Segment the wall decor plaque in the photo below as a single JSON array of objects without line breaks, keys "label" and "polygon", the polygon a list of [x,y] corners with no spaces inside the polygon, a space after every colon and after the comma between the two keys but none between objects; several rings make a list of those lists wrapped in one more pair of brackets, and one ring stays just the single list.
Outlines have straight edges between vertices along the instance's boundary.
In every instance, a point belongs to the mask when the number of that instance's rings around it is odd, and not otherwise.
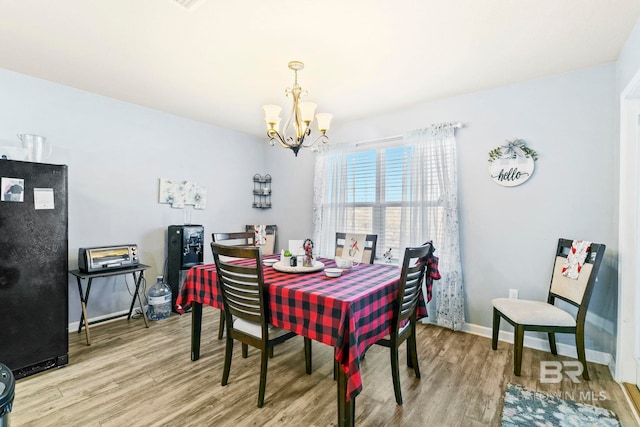
[{"label": "wall decor plaque", "polygon": [[489,152],[489,171],[491,179],[496,183],[503,186],[511,187],[519,185],[527,181],[533,174],[537,157],[537,153],[528,147],[522,139],[515,138],[511,140],[506,140],[506,144],[496,148]]}]

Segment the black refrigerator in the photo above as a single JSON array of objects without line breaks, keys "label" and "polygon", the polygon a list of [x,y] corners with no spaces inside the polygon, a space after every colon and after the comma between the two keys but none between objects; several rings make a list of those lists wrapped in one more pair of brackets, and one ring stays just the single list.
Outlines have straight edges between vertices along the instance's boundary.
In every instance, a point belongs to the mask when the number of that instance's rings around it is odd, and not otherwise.
[{"label": "black refrigerator", "polygon": [[12,370],[17,379],[51,368],[63,366],[68,363],[68,199],[67,166],[7,160],[0,160],[0,361]]}]

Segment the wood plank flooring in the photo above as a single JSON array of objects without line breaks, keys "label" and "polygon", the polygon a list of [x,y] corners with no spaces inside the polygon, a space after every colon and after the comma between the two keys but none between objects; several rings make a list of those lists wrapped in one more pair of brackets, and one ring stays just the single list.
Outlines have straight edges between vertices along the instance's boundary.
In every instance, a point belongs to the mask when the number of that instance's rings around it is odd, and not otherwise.
[{"label": "wood plank flooring", "polygon": [[[203,335],[200,361],[190,361],[190,335],[191,315],[173,315],[168,319],[150,323],[150,329],[145,328],[142,319],[127,320],[121,319],[91,326],[92,346],[86,346],[84,334],[70,333],[70,362],[67,366],[18,380],[11,421],[12,427],[31,426],[301,426],[332,426],[337,424],[336,385],[333,379],[333,352],[330,347],[313,342],[313,375],[305,375],[303,337],[291,340],[275,349],[275,357],[270,359],[264,408],[257,408],[259,373],[259,353],[251,348],[248,359],[242,359],[239,345],[235,345],[229,385],[220,386],[225,342],[217,340],[218,310],[206,306],[203,311]],[[515,377],[512,372],[513,345],[500,341],[497,352],[491,350],[490,339],[428,325],[418,325],[418,351],[422,376],[419,381],[405,365],[400,371],[404,406],[395,403],[387,348],[377,346],[370,348],[361,364],[364,389],[356,401],[356,425],[361,426],[500,426],[503,393],[508,382],[517,383],[533,390],[549,392],[610,409],[617,413],[623,426],[637,426],[621,386],[613,380],[606,366],[589,364],[592,381],[575,384],[566,378],[559,384],[542,384],[538,381],[540,360],[570,360],[535,350],[524,349],[522,377]],[[404,345],[399,360],[406,360]]]},{"label": "wood plank flooring", "polygon": [[631,405],[633,409],[635,414],[640,416],[640,391],[637,385],[624,382],[623,385],[631,402]]}]

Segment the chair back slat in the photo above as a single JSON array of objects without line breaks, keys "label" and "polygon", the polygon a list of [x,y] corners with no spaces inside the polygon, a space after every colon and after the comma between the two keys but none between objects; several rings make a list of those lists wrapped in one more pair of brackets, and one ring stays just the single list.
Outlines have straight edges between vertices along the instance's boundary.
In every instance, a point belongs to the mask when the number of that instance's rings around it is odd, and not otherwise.
[{"label": "chair back slat", "polygon": [[212,233],[212,238],[213,242],[223,244],[227,246],[254,246],[255,233],[250,231],[245,231],[241,232],[232,232]]},{"label": "chair back slat", "polygon": [[[264,323],[264,303],[263,280],[261,256],[261,249],[257,247],[228,246],[217,243],[210,243],[216,265],[216,272],[223,300],[224,311],[232,316],[256,323]],[[238,264],[238,260],[243,260],[243,264]]]},{"label": "chair back slat", "polygon": [[432,246],[429,242],[421,246],[411,248],[406,248],[400,277],[397,301],[396,300],[397,316],[394,312],[394,327],[399,328],[405,320],[414,316],[418,302],[427,265],[426,260],[432,250]]}]

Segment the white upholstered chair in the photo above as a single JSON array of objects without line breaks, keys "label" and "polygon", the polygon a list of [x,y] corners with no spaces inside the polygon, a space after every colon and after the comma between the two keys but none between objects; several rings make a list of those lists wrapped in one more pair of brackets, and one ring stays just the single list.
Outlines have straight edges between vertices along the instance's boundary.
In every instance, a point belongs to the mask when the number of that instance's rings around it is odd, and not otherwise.
[{"label": "white upholstered chair", "polygon": [[[517,299],[499,298],[492,300],[493,310],[493,327],[492,346],[493,350],[497,349],[500,319],[503,318],[514,327],[514,375],[519,376],[521,372],[524,332],[529,331],[547,332],[551,353],[557,355],[555,333],[568,333],[575,334],[577,355],[583,369],[582,375],[585,380],[589,380],[585,354],[584,335],[585,319],[598,272],[605,250],[605,244],[591,243],[584,263],[576,279],[565,276],[562,271],[569,253],[572,249],[573,240],[559,239],[555,256],[554,265],[547,301],[536,301]],[[557,299],[561,300],[578,308],[575,316],[569,312],[555,305]]]}]

